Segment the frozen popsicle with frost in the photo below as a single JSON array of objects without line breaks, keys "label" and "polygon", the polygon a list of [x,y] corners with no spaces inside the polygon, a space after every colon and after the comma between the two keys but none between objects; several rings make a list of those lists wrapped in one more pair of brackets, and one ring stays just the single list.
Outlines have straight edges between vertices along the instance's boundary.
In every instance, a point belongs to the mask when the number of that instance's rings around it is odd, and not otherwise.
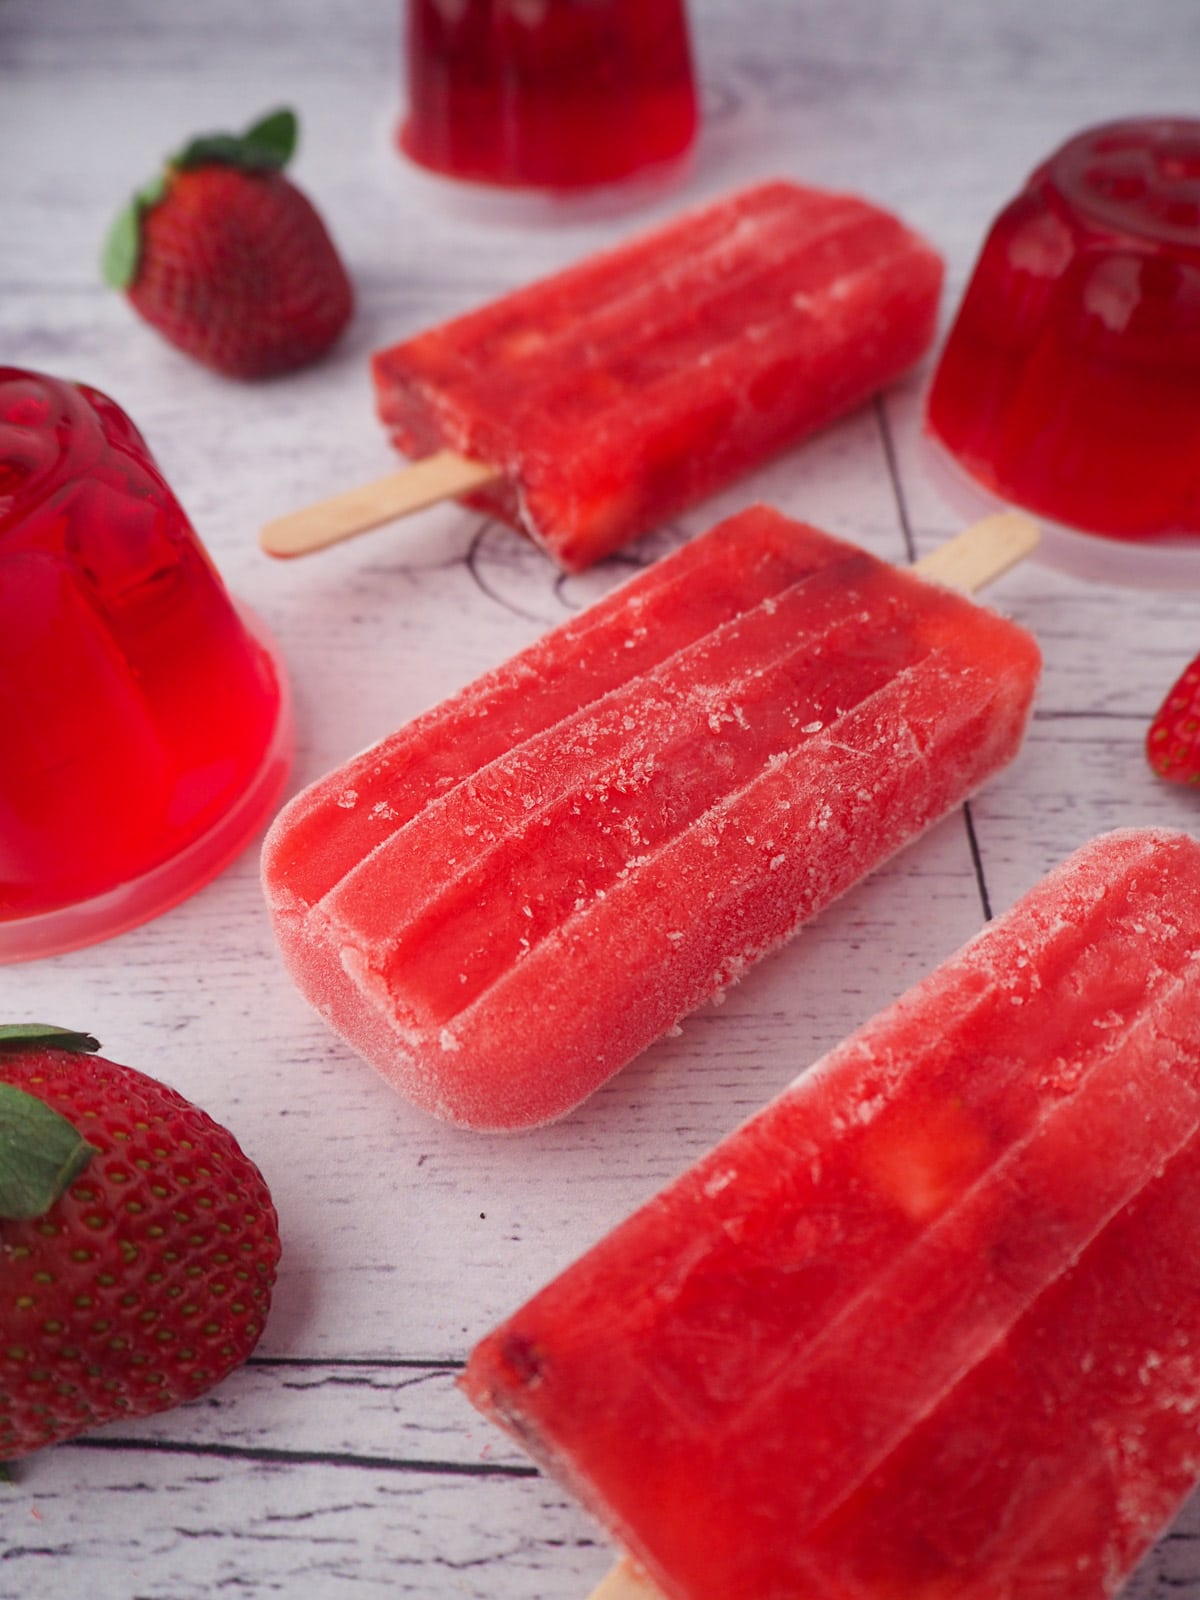
[{"label": "frozen popsicle with frost", "polygon": [[[317,1010],[397,1087],[434,1114],[479,1129],[519,1128],[555,1119],[1002,767],[1018,750],[1039,668],[1038,648],[1024,630],[965,598],[762,506],[722,522],[516,657],[306,790],[280,813],[264,845],[263,879],[277,937],[290,974]],[[1020,538],[1031,525],[1005,517],[991,528]]]},{"label": "frozen popsicle with frost", "polygon": [[468,1396],[587,1504],[669,1600],[879,1600],[918,1595],[970,1600],[1107,1600],[1182,1502],[1200,1469],[1200,845],[1186,835],[1146,828],[1102,836],[1076,853],[940,968],[843,1043],[479,1344],[462,1380]]},{"label": "frozen popsicle with frost", "polygon": [[742,191],[377,354],[372,363],[379,413],[395,444],[422,469],[414,480],[405,472],[281,519],[264,529],[263,546],[277,556],[301,553],[451,494],[520,528],[569,571],[585,567],[724,486],[855,407],[901,376],[923,355],[933,336],[943,271],[938,253],[893,215],[862,199],[774,180]]}]

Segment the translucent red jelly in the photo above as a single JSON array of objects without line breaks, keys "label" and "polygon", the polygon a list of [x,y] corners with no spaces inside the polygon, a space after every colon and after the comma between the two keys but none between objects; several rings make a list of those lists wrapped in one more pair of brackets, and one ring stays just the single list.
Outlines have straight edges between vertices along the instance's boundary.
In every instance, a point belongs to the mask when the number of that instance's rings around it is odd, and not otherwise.
[{"label": "translucent red jelly", "polygon": [[1089,129],[1069,141],[1032,175],[1023,191],[996,220],[985,244],[934,379],[928,405],[928,427],[984,487],[1035,512],[1083,530],[1129,540],[1200,534],[1200,120],[1140,119]]},{"label": "translucent red jelly", "polygon": [[416,162],[447,176],[494,184],[570,190],[611,182],[679,156],[692,143],[697,127],[696,99],[683,0],[408,0],[405,60],[409,111],[400,133],[401,148]]},{"label": "translucent red jelly", "polygon": [[134,425],[113,402],[92,388],[0,366],[0,861],[0,961],[51,953],[112,934],[174,904],[222,868],[266,818],[286,775],[291,737],[283,675],[267,646],[238,612]]}]

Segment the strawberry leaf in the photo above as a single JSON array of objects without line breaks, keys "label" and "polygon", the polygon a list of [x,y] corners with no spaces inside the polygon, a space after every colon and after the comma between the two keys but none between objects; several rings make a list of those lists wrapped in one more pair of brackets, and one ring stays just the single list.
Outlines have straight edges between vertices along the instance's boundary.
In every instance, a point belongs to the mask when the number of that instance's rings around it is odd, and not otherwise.
[{"label": "strawberry leaf", "polygon": [[290,109],[281,108],[261,119],[240,135],[224,134],[202,135],[192,140],[170,163],[177,171],[212,164],[228,165],[249,171],[279,171],[286,165],[295,151],[297,140],[297,118]]},{"label": "strawberry leaf", "polygon": [[261,153],[264,159],[269,158],[277,169],[283,168],[294,155],[298,140],[298,122],[295,113],[289,108],[281,108],[270,113],[249,128],[243,136],[246,145]]},{"label": "strawberry leaf", "polygon": [[146,184],[117,216],[108,234],[102,254],[102,272],[105,281],[118,290],[128,288],[136,277],[141,255],[141,222],[145,212],[162,199],[168,187],[168,176],[163,172]]},{"label": "strawberry leaf", "polygon": [[100,1043],[89,1033],[38,1023],[0,1025],[0,1051],[23,1050],[40,1047],[50,1047],[84,1053],[96,1053],[100,1048]]},{"label": "strawberry leaf", "polygon": [[34,1096],[8,1083],[0,1083],[0,1220],[27,1220],[44,1215],[84,1170],[96,1151],[64,1116]]},{"label": "strawberry leaf", "polygon": [[136,275],[140,254],[140,210],[135,199],[120,212],[109,231],[103,250],[101,261],[104,280],[114,288],[125,289],[132,283]]}]

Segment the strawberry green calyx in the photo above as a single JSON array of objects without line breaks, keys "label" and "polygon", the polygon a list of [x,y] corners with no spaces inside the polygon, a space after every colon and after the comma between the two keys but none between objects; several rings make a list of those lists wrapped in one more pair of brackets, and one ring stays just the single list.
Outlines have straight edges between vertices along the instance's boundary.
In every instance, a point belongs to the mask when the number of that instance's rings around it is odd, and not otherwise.
[{"label": "strawberry green calyx", "polygon": [[102,257],[102,270],[105,281],[115,288],[123,289],[128,287],[136,277],[141,251],[141,221],[147,211],[162,199],[168,188],[167,174],[162,173],[139,191],[115,219],[106,240]]},{"label": "strawberry green calyx", "polygon": [[140,260],[143,217],[168,194],[172,174],[209,165],[224,165],[252,173],[281,172],[293,155],[298,141],[298,120],[290,108],[279,108],[260,119],[240,134],[209,134],[196,137],[167,161],[165,169],[134,195],[129,204],[119,213],[109,232],[102,253],[102,272],[106,283],[125,291],[135,281]]},{"label": "strawberry green calyx", "polygon": [[96,1151],[66,1118],[38,1098],[14,1086],[0,1082],[0,1220],[26,1220],[43,1216],[88,1166]]},{"label": "strawberry green calyx", "polygon": [[[37,1097],[6,1083],[0,1083],[0,1220],[26,1220],[44,1215],[84,1170],[96,1152],[68,1120]],[[99,1049],[99,1043],[90,1034],[41,1024],[0,1025],[0,1054],[50,1047],[89,1054]]]},{"label": "strawberry green calyx", "polygon": [[0,1052],[50,1047],[82,1053],[97,1053],[101,1047],[98,1040],[88,1033],[39,1023],[0,1024]]},{"label": "strawberry green calyx", "polygon": [[249,171],[281,171],[295,152],[298,135],[298,125],[295,113],[288,108],[281,108],[262,118],[240,135],[214,134],[198,136],[169,161],[169,166],[177,171],[215,163],[233,166]]}]

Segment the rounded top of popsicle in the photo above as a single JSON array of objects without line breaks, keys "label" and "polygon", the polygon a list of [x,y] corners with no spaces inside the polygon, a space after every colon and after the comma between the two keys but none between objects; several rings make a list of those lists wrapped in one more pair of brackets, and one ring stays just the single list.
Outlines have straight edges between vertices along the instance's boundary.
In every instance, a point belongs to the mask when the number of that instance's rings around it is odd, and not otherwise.
[{"label": "rounded top of popsicle", "polygon": [[1122,120],[1086,129],[1066,142],[1040,170],[1079,220],[1161,247],[1200,252],[1200,120],[1168,117],[1147,117]]}]

